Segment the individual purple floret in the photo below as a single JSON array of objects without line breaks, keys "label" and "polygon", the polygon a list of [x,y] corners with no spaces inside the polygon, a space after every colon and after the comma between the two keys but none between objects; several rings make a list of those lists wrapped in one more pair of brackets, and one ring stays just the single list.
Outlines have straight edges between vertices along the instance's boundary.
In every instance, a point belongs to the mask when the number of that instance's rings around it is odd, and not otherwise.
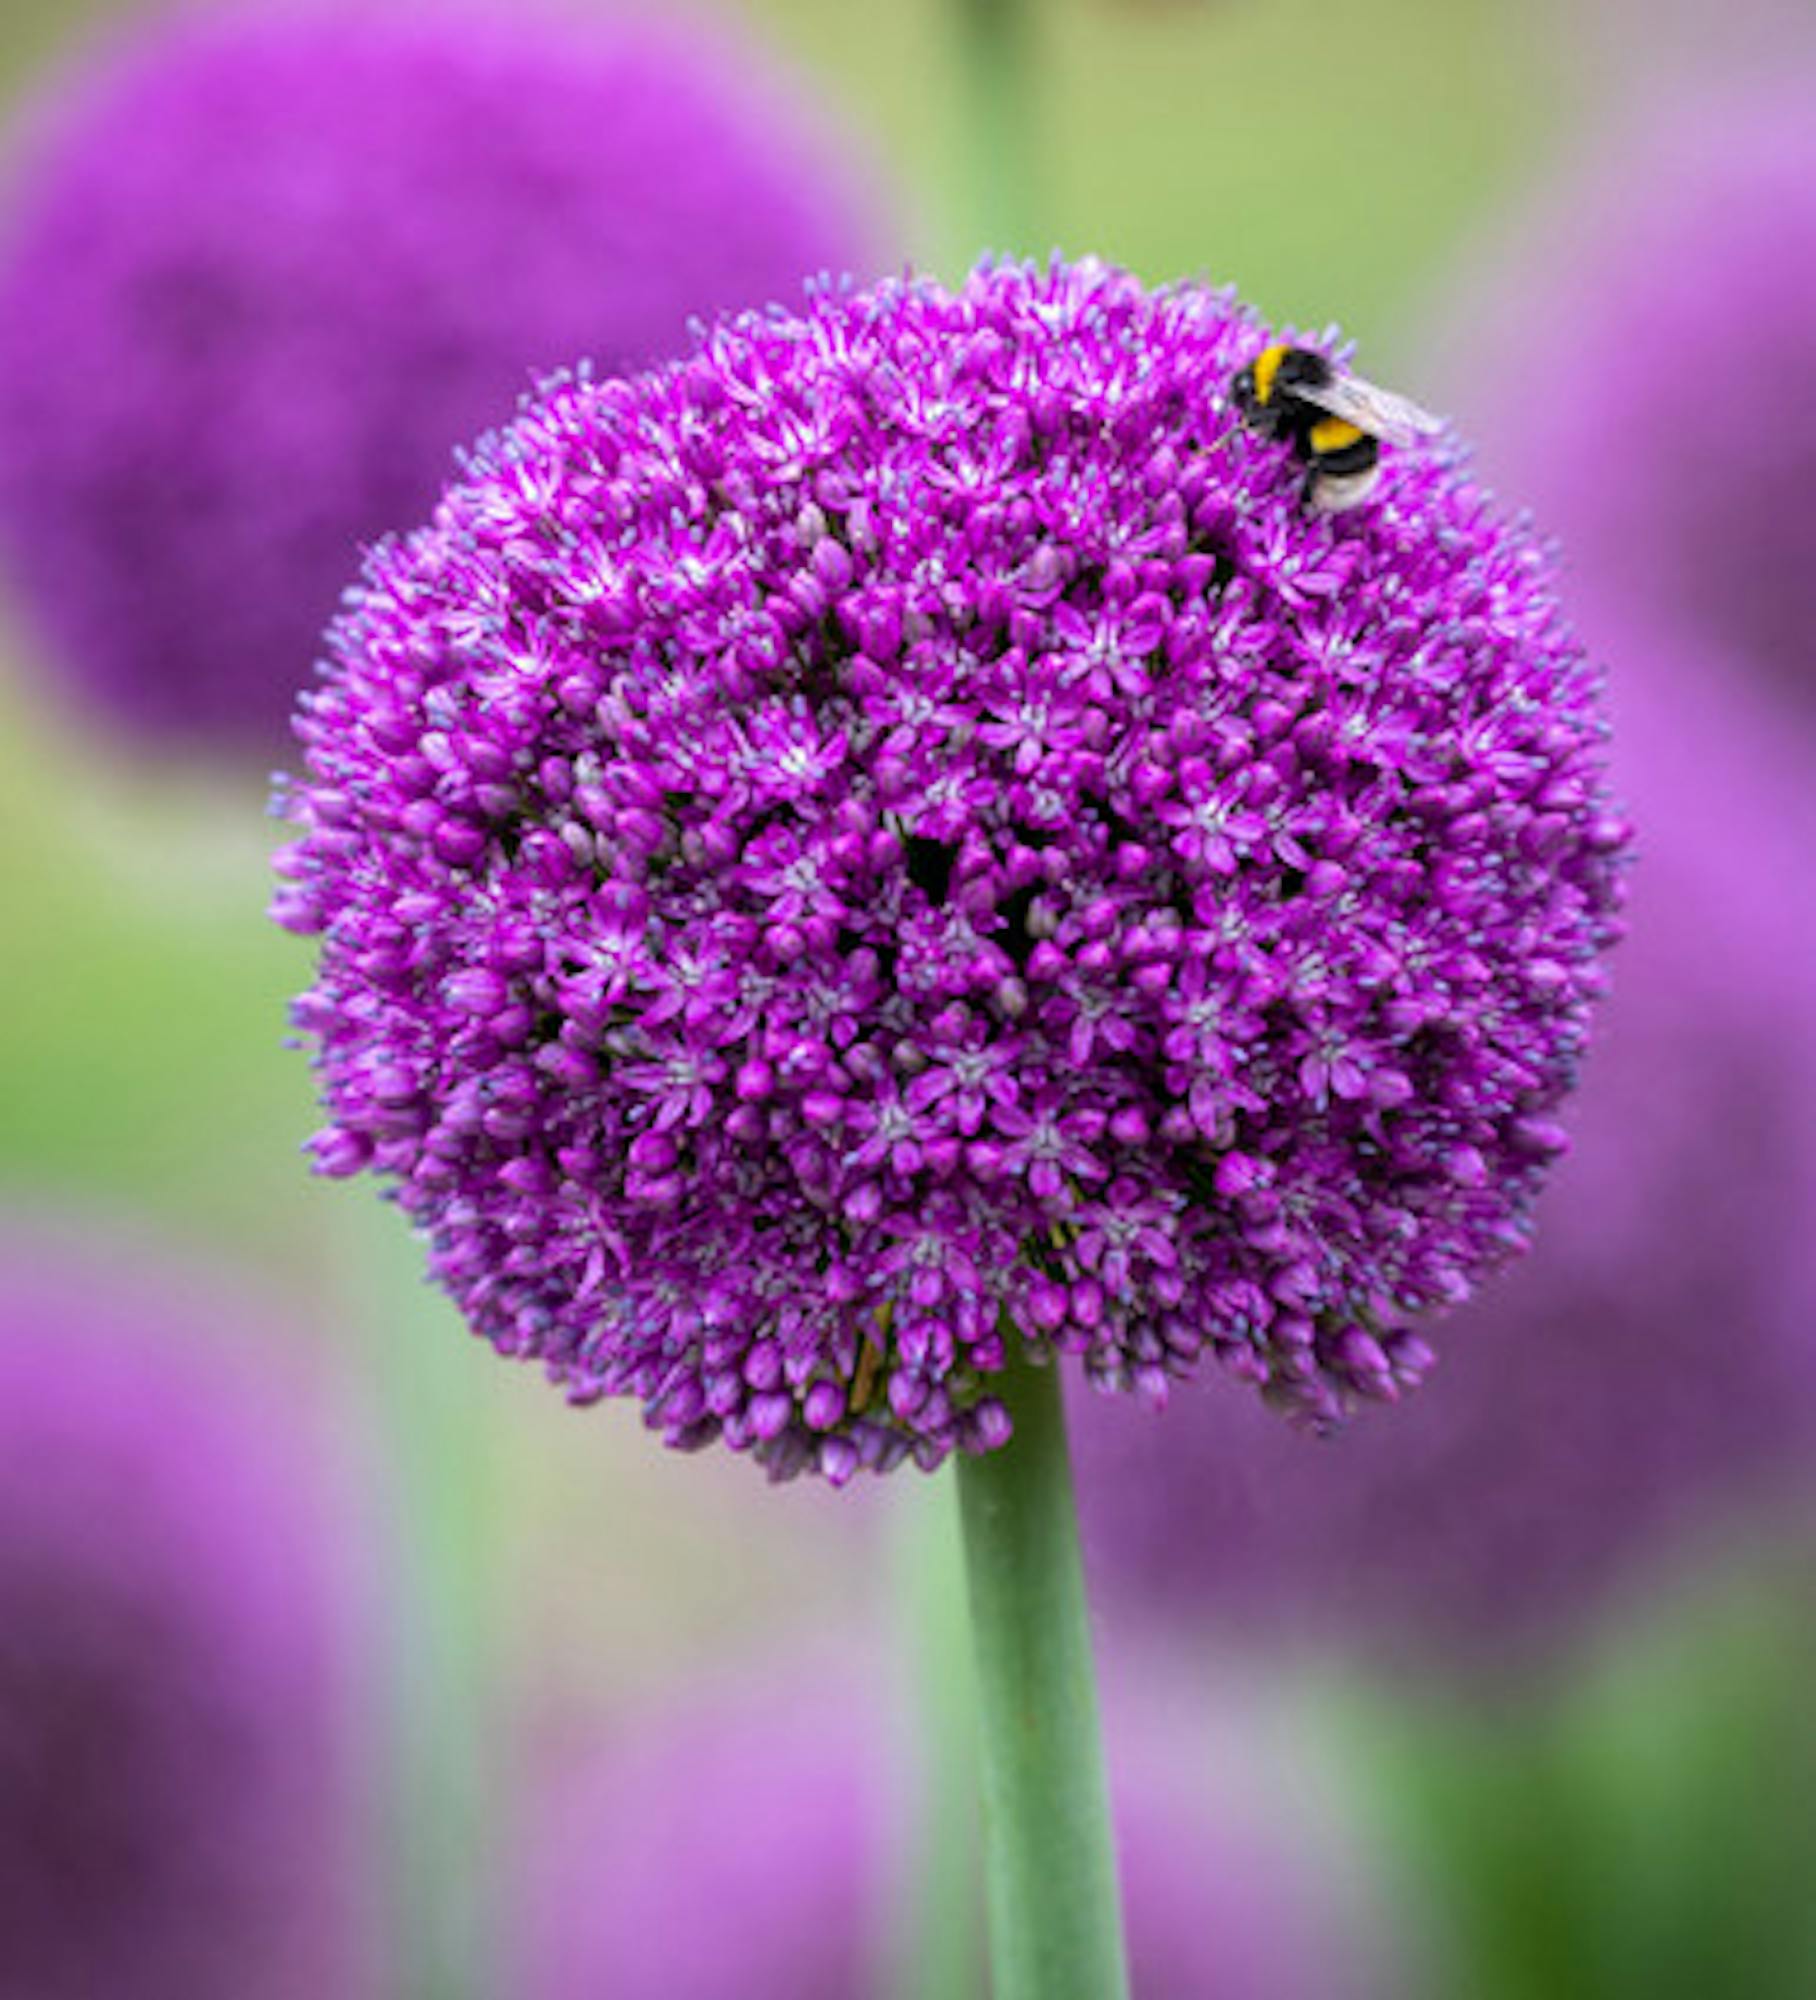
[{"label": "individual purple floret", "polygon": [[1104,1406],[1081,1411],[1078,1483],[1090,1566],[1112,1601],[1169,1626],[1199,1622],[1216,1635],[1346,1642],[1387,1662],[1530,1668],[1684,1565],[1725,1557],[1735,1539],[1812,1519],[1816,1481],[1816,960],[1783,901],[1811,848],[1809,805],[1761,784],[1773,766],[1736,719],[1685,713],[1682,669],[1630,686],[1617,773],[1647,834],[1618,974],[1536,1252],[1453,1318],[1443,1368],[1409,1408],[1307,1454],[1231,1400],[1182,1389],[1162,1419]]},{"label": "individual purple floret", "polygon": [[1449,344],[1470,357],[1468,397],[1498,483],[1532,501],[1566,541],[1586,584],[1613,601],[1616,615],[1595,636],[1612,644],[1636,610],[1699,651],[1744,696],[1749,681],[1809,736],[1816,705],[1816,402],[1804,390],[1816,367],[1816,50],[1767,86],[1679,92],[1642,124],[1605,143],[1595,168],[1578,172],[1529,226],[1525,246],[1502,254],[1471,315],[1482,323]]},{"label": "individual purple floret", "polygon": [[426,512],[449,468],[449,444],[480,429],[541,373],[582,354],[610,372],[678,351],[689,317],[795,292],[804,277],[866,258],[863,174],[735,37],[532,8],[306,2],[168,12],[102,53],[39,107],[36,140],[16,163],[0,253],[0,551],[52,666],[132,740],[272,759],[283,743],[283,718],[363,541]]},{"label": "individual purple floret", "polygon": [[[523,2000],[609,1995],[619,2000],[865,2000],[889,1991],[884,1964],[912,1889],[904,1831],[914,1746],[891,1743],[886,1708],[863,1694],[882,1680],[873,1667],[838,1675],[790,1662],[787,1685],[750,1691],[764,1669],[753,1662],[735,1695],[712,1691],[638,1719],[616,1745],[565,1746],[549,1777],[529,1790],[506,1892],[501,1990]],[[1125,1710],[1109,1717],[1117,1767],[1121,1865],[1135,2000],[1357,2000],[1401,1987],[1382,1979],[1391,1950],[1368,1867],[1328,1813],[1310,1808],[1307,1770],[1296,1771],[1298,1805],[1283,1810],[1280,1759],[1265,1791],[1232,1758],[1181,1725],[1162,1737]],[[982,1869],[976,1906],[948,1913],[955,1931],[974,1930],[979,1992],[983,1989]],[[976,1842],[975,1828],[943,1824],[935,1836],[945,1843]]]},{"label": "individual purple floret", "polygon": [[[0,1234],[0,1994],[11,2000],[308,2000],[375,1991],[364,1893],[376,1857],[365,1837],[349,1696],[361,1620],[337,1506],[346,1493],[316,1418],[270,1351],[270,1326],[211,1283],[91,1235],[26,1233],[13,1223]],[[261,1349],[256,1372],[242,1362],[256,1335]]]},{"label": "individual purple floret", "polygon": [[276,916],[324,939],[318,985],[298,1005],[332,1121],[313,1143],[323,1172],[376,1171],[429,1239],[432,1271],[500,1352],[538,1359],[575,1399],[634,1395],[668,1443],[749,1449],[779,1477],[811,1466],[830,1478],[1002,1444],[1009,1422],[990,1389],[1015,1328],[1108,1387],[1157,1391],[1212,1359],[1313,1424],[1402,1390],[1430,1358],[1407,1318],[1457,1299],[1524,1238],[1614,931],[1624,831],[1603,790],[1595,677],[1558,614],[1543,559],[1440,456],[1392,455],[1379,499],[1339,518],[1307,511],[1296,460],[1238,423],[1226,387],[1269,336],[1227,293],[1163,290],[1087,264],[981,269],[957,295],[914,281],[719,325],[687,362],[624,382],[556,381],[478,449],[424,531],[375,551],[298,722],[310,772],[284,806],[299,826]]}]

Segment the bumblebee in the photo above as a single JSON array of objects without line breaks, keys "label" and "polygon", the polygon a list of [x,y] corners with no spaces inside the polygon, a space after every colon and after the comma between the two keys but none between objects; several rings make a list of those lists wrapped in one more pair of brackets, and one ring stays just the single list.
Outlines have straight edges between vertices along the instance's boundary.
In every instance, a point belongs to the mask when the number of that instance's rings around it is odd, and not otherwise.
[{"label": "bumblebee", "polygon": [[1355,506],[1370,496],[1380,476],[1380,444],[1406,445],[1441,430],[1440,421],[1409,401],[1355,377],[1340,374],[1324,356],[1306,348],[1278,342],[1267,347],[1233,376],[1230,394],[1243,421],[1262,436],[1290,443],[1305,467],[1304,497],[1309,505],[1321,512],[1339,512]]}]

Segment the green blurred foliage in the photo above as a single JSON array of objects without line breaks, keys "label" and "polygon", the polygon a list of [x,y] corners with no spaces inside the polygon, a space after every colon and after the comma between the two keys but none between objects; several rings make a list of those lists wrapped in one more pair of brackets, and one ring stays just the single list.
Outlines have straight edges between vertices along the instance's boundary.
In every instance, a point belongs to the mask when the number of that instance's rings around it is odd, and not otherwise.
[{"label": "green blurred foliage", "polygon": [[302,1181],[295,1148],[312,1124],[307,1067],[277,1047],[301,963],[294,946],[259,920],[268,889],[262,804],[255,784],[199,787],[114,767],[104,755],[21,713],[10,699],[0,714],[0,909],[4,910],[10,975],[0,982],[0,1063],[7,1107],[0,1125],[0,1181],[14,1197],[127,1204],[277,1252],[277,1236],[299,1224],[293,1198]]},{"label": "green blurred foliage", "polygon": [[1612,1632],[1552,1679],[1487,1705],[1443,1697],[1351,1709],[1352,1743],[1400,1865],[1407,1907],[1417,1909],[1430,1946],[1432,1998],[1466,1992],[1472,2000],[1800,2000],[1816,1990],[1816,1903],[1807,1886],[1816,1843],[1816,1735],[1807,1722],[1807,1694],[1816,1665],[1816,1625],[1807,1559],[1788,1549],[1747,1563],[1736,1575]]},{"label": "green blurred foliage", "polygon": [[1530,16],[1481,0],[1384,0],[1348,7],[1321,0],[1217,0],[1164,5],[1145,0],[1047,0],[1030,8],[1036,193],[1030,241],[983,244],[968,220],[977,203],[956,5],[928,0],[855,8],[829,0],[768,0],[744,10],[769,20],[789,47],[841,89],[854,125],[875,135],[911,201],[916,253],[950,279],[985,249],[1101,254],[1154,280],[1200,274],[1234,284],[1271,315],[1317,326],[1335,317],[1359,337],[1386,337],[1481,213],[1553,131],[1564,107],[1552,49],[1531,32]]}]

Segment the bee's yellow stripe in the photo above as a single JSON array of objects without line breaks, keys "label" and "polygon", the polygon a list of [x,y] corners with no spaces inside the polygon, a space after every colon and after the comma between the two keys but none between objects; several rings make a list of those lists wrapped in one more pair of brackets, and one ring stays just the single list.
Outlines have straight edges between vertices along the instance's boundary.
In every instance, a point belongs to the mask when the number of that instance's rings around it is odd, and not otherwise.
[{"label": "bee's yellow stripe", "polygon": [[1311,427],[1308,434],[1308,441],[1313,452],[1325,454],[1337,452],[1358,441],[1364,434],[1356,425],[1335,416],[1325,416]]},{"label": "bee's yellow stripe", "polygon": [[1289,350],[1287,344],[1281,343],[1265,348],[1252,364],[1252,376],[1257,402],[1265,406],[1270,398],[1276,376],[1282,361]]}]

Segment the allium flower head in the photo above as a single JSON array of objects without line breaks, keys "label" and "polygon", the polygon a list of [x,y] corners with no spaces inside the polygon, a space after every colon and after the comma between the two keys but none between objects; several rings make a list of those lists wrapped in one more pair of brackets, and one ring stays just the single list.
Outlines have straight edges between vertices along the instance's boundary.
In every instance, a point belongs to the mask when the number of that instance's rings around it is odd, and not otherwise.
[{"label": "allium flower head", "polygon": [[357,1621],[335,1547],[329,1473],[297,1397],[274,1393],[269,1369],[253,1382],[226,1357],[251,1331],[240,1305],[191,1275],[83,1238],[29,1240],[10,1228],[0,1240],[0,1993],[6,1999],[285,2000],[369,1990],[359,1908],[364,1871],[345,1700]]},{"label": "allium flower head", "polygon": [[[635,1741],[566,1747],[550,1779],[530,1789],[505,1904],[511,1919],[499,1989],[528,2000],[609,1994],[620,2000],[863,2000],[882,1991],[890,1912],[901,1905],[910,1747],[890,1744],[887,1714],[855,1693],[886,1680],[873,1670],[837,1675],[791,1663],[786,1694],[711,1693],[638,1719]],[[1139,1726],[1124,1705],[1107,1718],[1119,1773],[1119,1851],[1136,2000],[1212,1995],[1226,2000],[1358,2000],[1377,1991],[1387,1953],[1365,1868],[1337,1829],[1303,1803],[1289,1814],[1217,1748]],[[980,1977],[984,1950],[981,1889],[973,1918]],[[965,1826],[942,1825],[942,1840],[964,1841]]]},{"label": "allium flower head", "polygon": [[363,541],[426,511],[448,468],[449,445],[484,426],[541,372],[583,354],[610,371],[677,351],[690,315],[753,304],[866,254],[853,164],[811,137],[813,117],[724,37],[512,6],[306,3],[192,10],[146,24],[39,110],[40,138],[17,165],[0,269],[0,552],[58,667],[127,733],[150,740],[275,755],[289,702]]},{"label": "allium flower head", "polygon": [[1307,513],[1291,455],[1240,427],[1226,384],[1268,336],[1224,294],[1161,291],[1090,265],[983,269],[956,296],[915,281],[719,326],[689,361],[624,382],[557,381],[479,449],[424,531],[376,551],[298,724],[308,753],[279,919],[325,940],[318,986],[299,1006],[333,1122],[315,1144],[323,1170],[375,1169],[430,1238],[433,1271],[501,1352],[538,1358],[573,1396],[635,1395],[669,1443],[752,1449],[779,1476],[811,1465],[828,1476],[1001,1444],[1008,1424],[990,1389],[1011,1327],[1110,1386],[1155,1391],[1213,1358],[1314,1422],[1413,1380],[1426,1357],[1405,1316],[1453,1300],[1521,1238],[1580,1050],[1617,899],[1622,830],[1602,795],[1593,676],[1558,615],[1541,557],[1446,462],[1397,459],[1378,500],[1336,520]]}]

